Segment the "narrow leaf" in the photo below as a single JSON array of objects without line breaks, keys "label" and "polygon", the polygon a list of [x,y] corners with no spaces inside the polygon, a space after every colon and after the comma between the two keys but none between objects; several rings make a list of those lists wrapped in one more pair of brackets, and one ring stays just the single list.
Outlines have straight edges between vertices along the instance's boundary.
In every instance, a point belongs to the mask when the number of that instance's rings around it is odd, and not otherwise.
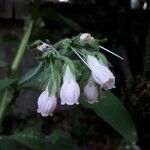
[{"label": "narrow leaf", "polygon": [[6,78],[4,79],[0,79],[0,90],[1,90],[7,87],[12,84],[17,80],[15,79]]},{"label": "narrow leaf", "polygon": [[87,103],[83,100],[81,102],[84,107],[91,109],[100,117],[116,130],[123,137],[128,141],[132,143],[135,143],[137,140],[137,134],[136,129],[134,125],[133,121],[129,113],[121,101],[114,95],[110,92],[106,92],[106,93],[103,99],[100,100],[99,103],[96,103],[92,105]]},{"label": "narrow leaf", "polygon": [[23,144],[32,149],[33,150],[42,150],[44,145],[43,146],[44,142],[44,138],[39,129],[35,128],[26,128],[28,129],[23,130],[25,131],[19,132],[11,136],[11,139],[18,141],[18,142]]},{"label": "narrow leaf", "polygon": [[0,136],[0,150],[17,150],[22,148],[19,144],[14,141],[13,141],[7,137],[4,137]]},{"label": "narrow leaf", "polygon": [[30,70],[23,76],[19,82],[19,85],[22,85],[27,83],[28,82],[29,82],[37,77],[41,72],[44,68],[44,67],[43,63],[40,63],[37,67]]},{"label": "narrow leaf", "polygon": [[28,128],[22,131],[17,133],[10,136],[10,139],[17,141],[17,142],[22,144],[28,147],[33,150],[67,150],[79,150],[69,134],[60,130],[54,130],[50,135],[46,136],[43,134],[41,132],[38,128],[34,128]]},{"label": "narrow leaf", "polygon": [[45,147],[46,149],[57,150],[55,149],[60,150],[79,150],[79,149],[72,139],[72,137],[67,133],[61,130],[54,130],[50,135],[46,137],[46,144],[45,146],[47,147]]}]

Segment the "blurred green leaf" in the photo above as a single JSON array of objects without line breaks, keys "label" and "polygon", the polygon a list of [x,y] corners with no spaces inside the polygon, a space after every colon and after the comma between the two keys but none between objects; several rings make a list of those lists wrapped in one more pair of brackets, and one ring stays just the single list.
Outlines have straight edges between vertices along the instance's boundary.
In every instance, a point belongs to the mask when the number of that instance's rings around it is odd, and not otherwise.
[{"label": "blurred green leaf", "polygon": [[[33,24],[33,20],[30,18],[28,21],[28,25],[27,27],[26,25],[27,29],[24,35],[20,44],[16,55],[12,64],[10,68],[10,74],[11,76],[15,76],[16,74],[16,72],[19,66],[25,51],[26,46],[30,36],[32,29]],[[9,104],[8,100],[10,100],[9,96],[11,92],[10,90],[9,92],[9,89],[12,90],[11,88],[6,88],[0,102],[0,120],[2,119],[4,114],[5,114],[5,109],[6,109],[8,104]],[[15,82],[15,79],[3,79],[5,80],[1,80],[0,86],[0,90],[4,88],[9,86],[10,85]]]},{"label": "blurred green leaf", "polygon": [[80,31],[81,29],[80,25],[74,22],[72,19],[65,17],[60,13],[54,9],[50,7],[46,8],[40,8],[40,10],[37,10],[39,11],[34,13],[36,14],[32,14],[36,17],[44,17],[52,21],[55,21],[60,24],[71,28],[72,29],[76,31]]},{"label": "blurred green leaf", "polygon": [[19,82],[20,83],[18,84],[23,86],[23,84],[25,84],[36,78],[43,70],[44,69],[44,65],[41,61],[41,63],[38,63],[40,64],[36,67],[30,70],[23,76]]},{"label": "blurred green leaf", "polygon": [[57,150],[55,149],[60,150],[79,150],[79,149],[75,143],[73,141],[70,135],[67,133],[63,131],[59,130],[54,130],[50,135],[46,137],[46,142],[51,143],[50,145],[48,144],[46,144],[46,150],[50,149],[53,150]]},{"label": "blurred green leaf", "polygon": [[0,61],[0,68],[5,67],[8,65],[5,61],[1,60]]},{"label": "blurred green leaf", "polygon": [[122,102],[113,94],[110,92],[106,92],[105,96],[99,102],[91,105],[92,104],[89,104],[83,100],[81,100],[81,104],[85,107],[91,109],[100,117],[116,130],[118,132],[128,141],[132,143],[135,143],[137,140],[137,132],[135,126],[131,117],[129,113]]},{"label": "blurred green leaf", "polygon": [[60,130],[55,130],[48,136],[44,136],[38,128],[29,128],[10,136],[10,139],[14,140],[25,145],[33,150],[79,150],[69,134],[64,132]]},{"label": "blurred green leaf", "polygon": [[4,78],[6,79],[0,79],[0,90],[1,90],[7,87],[17,81],[16,79]]},{"label": "blurred green leaf", "polygon": [[6,137],[2,137],[1,135],[0,140],[0,150],[19,150],[21,147],[19,144],[14,141],[13,141],[10,139]]},{"label": "blurred green leaf", "polygon": [[50,73],[47,73],[47,70],[45,70],[38,72],[38,73],[33,79],[28,81],[29,82],[26,82],[20,86],[23,88],[37,90],[38,89],[42,89],[42,88],[48,81]]},{"label": "blurred green leaf", "polygon": [[10,138],[19,142],[27,146],[33,150],[44,150],[44,136],[43,136],[38,128],[26,128],[28,129],[23,130],[25,131],[19,132],[11,136]]}]

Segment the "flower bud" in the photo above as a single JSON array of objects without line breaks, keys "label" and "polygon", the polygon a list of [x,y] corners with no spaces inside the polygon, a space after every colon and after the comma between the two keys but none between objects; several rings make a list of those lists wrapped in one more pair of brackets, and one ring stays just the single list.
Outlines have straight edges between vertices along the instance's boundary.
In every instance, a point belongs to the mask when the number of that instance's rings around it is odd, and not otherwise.
[{"label": "flower bud", "polygon": [[80,39],[82,41],[93,39],[93,38],[90,33],[83,33],[85,34],[81,34]]},{"label": "flower bud", "polygon": [[41,45],[37,46],[37,50],[41,51],[39,52],[44,52],[46,49],[47,47],[48,49],[49,45],[45,43],[44,43]]},{"label": "flower bud", "polygon": [[53,91],[55,90],[52,89],[53,93],[52,91],[50,95],[49,96],[48,88],[48,86],[45,91],[42,92],[38,99],[38,107],[37,111],[39,114],[40,112],[43,117],[51,116],[53,115],[53,111],[54,111],[57,105],[57,99],[55,94],[57,93]]},{"label": "flower bud", "polygon": [[86,99],[88,103],[93,104],[91,103],[98,102],[98,88],[94,82],[91,76],[88,82],[84,88],[84,94],[87,99]]},{"label": "flower bud", "polygon": [[102,63],[97,60],[96,57],[89,55],[87,57],[87,62],[92,72],[92,76],[94,81],[104,89],[107,90],[111,90],[109,89],[115,88],[115,78],[111,71],[109,70],[107,66],[106,66]]},{"label": "flower bud", "polygon": [[63,77],[63,83],[61,87],[60,93],[61,103],[62,105],[66,104],[68,105],[79,104],[78,100],[80,95],[80,89],[78,83],[77,83],[74,75],[71,71],[69,66],[67,66]]}]

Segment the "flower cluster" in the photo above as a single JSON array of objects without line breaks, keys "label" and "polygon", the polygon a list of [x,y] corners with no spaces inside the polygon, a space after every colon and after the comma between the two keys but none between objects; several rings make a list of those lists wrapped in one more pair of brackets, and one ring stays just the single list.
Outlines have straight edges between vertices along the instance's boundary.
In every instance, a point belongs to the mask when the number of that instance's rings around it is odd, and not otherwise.
[{"label": "flower cluster", "polygon": [[[95,56],[95,54],[87,51],[86,52],[83,48],[80,52],[69,44],[68,45],[69,48],[61,51],[60,49],[55,49],[57,48],[47,45],[49,44],[44,43],[36,48],[40,51],[44,51],[43,52],[42,60],[43,58],[47,60],[50,58],[50,62],[51,74],[52,79],[48,80],[47,85],[45,89],[41,94],[38,99],[38,108],[37,112],[42,114],[41,115],[45,117],[47,116],[51,116],[56,108],[59,101],[61,105],[70,105],[79,104],[79,99],[82,89],[79,88],[84,86],[83,85],[79,86],[80,82],[81,81],[77,82],[76,78],[78,73],[81,78],[82,74],[82,69],[79,74],[77,69],[76,68],[78,67],[75,67],[78,61],[76,60],[70,59],[69,56],[63,56],[68,54],[68,49],[75,53],[82,60],[81,62],[81,66],[82,68],[83,64],[84,63],[88,73],[90,69],[90,71],[89,78],[83,89],[83,94],[85,97],[85,99],[88,103],[93,104],[94,102],[98,102],[98,101],[100,97],[99,92],[100,94],[100,90],[109,90],[113,88],[115,88],[115,78],[113,74],[109,69],[107,65],[104,62],[101,57]],[[84,33],[78,37],[79,41],[79,44],[83,45],[81,44],[84,42],[90,42],[95,39],[88,33]],[[73,40],[71,42],[67,39],[62,42],[63,43],[71,43]],[[59,42],[59,45],[56,44],[56,47],[61,47],[62,49],[62,46]],[[63,66],[64,64],[63,70],[61,67],[62,61],[64,61]],[[63,72],[62,78],[60,73],[61,72]],[[58,82],[58,79],[60,79],[60,82]],[[44,52],[47,50],[47,53]],[[61,70],[58,72],[57,70]]]}]

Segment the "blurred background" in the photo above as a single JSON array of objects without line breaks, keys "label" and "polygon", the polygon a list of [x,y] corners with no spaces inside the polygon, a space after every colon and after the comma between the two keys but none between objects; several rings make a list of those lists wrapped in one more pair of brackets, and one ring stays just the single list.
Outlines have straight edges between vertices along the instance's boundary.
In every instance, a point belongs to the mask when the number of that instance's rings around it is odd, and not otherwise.
[{"label": "blurred background", "polygon": [[[124,57],[124,61],[119,60],[108,53],[103,51],[113,67],[113,71],[116,77],[116,89],[112,91],[116,95],[121,98],[132,116],[138,132],[139,139],[137,145],[143,150],[149,150],[150,146],[149,142],[150,138],[150,82],[150,0],[66,0],[0,0],[0,58],[11,64],[24,33],[25,26],[29,16],[36,18],[36,21],[30,37],[29,44],[38,39],[43,40],[49,39],[51,43],[54,43],[61,39],[86,32],[99,39],[107,38],[107,42],[103,46]],[[63,140],[57,141],[61,146],[55,147],[50,149],[63,150],[81,149],[86,150],[123,150],[130,149],[126,142],[122,141],[120,145],[121,138],[119,134],[111,127],[91,111],[84,108],[77,107],[67,108],[62,108],[57,110],[53,117],[43,118],[36,113],[37,105],[37,98],[40,92],[39,90],[33,90],[23,89],[15,101],[12,101],[8,111],[2,123],[1,133],[5,135],[11,135],[13,130],[36,127],[40,127],[41,131],[44,135],[48,135],[56,129],[54,138],[59,138],[55,136],[59,134]],[[24,74],[30,69],[34,67],[38,64],[34,58],[35,54],[27,49],[25,55],[22,60],[17,74],[18,78]],[[8,150],[17,149],[25,150],[32,149],[28,144],[24,143],[24,144],[0,142],[0,149]],[[0,78],[4,78],[10,70],[7,68],[0,68]],[[38,149],[40,148],[35,146],[34,149]],[[37,143],[33,139],[33,143]],[[120,147],[124,144],[124,148]],[[137,150],[135,146],[133,149]]]}]

